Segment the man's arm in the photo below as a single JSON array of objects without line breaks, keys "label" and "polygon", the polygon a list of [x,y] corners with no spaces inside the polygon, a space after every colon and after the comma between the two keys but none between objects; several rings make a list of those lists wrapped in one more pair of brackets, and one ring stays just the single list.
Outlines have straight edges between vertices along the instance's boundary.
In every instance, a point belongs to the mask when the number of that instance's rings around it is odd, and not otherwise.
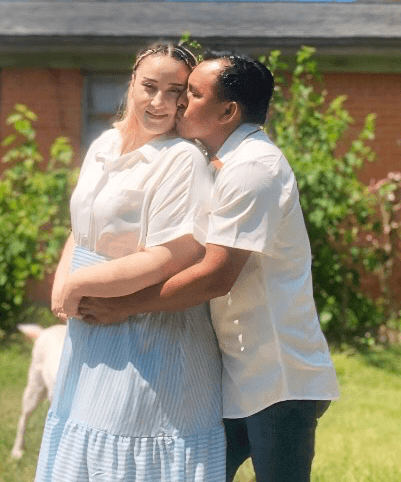
[{"label": "man's arm", "polygon": [[97,323],[111,323],[121,321],[130,315],[146,312],[175,311],[182,311],[228,293],[234,284],[251,252],[247,251],[213,244],[207,244],[205,256],[202,261],[180,272],[165,282],[145,289],[134,294],[121,297],[104,299],[98,298],[83,298],[78,311],[85,321]]}]

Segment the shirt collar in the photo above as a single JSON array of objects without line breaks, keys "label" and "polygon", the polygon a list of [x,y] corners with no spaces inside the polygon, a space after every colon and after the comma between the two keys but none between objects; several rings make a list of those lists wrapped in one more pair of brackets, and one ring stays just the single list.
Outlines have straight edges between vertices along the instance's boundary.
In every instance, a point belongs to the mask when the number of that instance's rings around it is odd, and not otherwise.
[{"label": "shirt collar", "polygon": [[228,137],[222,146],[217,153],[216,156],[223,164],[229,159],[231,155],[236,149],[245,139],[251,135],[260,131],[260,127],[258,124],[248,123],[243,123]]},{"label": "shirt collar", "polygon": [[103,169],[105,172],[120,171],[130,167],[134,164],[143,159],[143,155],[137,149],[136,151],[122,155],[123,156],[115,155],[111,155],[107,153],[99,152],[96,155],[96,162],[103,162]]},{"label": "shirt collar", "polygon": [[[96,161],[103,162],[103,169],[105,172],[120,171],[127,169],[139,162],[144,162],[151,163],[160,160],[161,154],[161,150],[163,149],[164,145],[163,141],[166,140],[167,136],[161,136],[161,137],[150,142],[131,152],[126,153],[122,155],[110,153],[111,152],[100,152],[96,153]],[[121,136],[118,143],[114,147],[115,152],[119,153],[121,149]]]}]

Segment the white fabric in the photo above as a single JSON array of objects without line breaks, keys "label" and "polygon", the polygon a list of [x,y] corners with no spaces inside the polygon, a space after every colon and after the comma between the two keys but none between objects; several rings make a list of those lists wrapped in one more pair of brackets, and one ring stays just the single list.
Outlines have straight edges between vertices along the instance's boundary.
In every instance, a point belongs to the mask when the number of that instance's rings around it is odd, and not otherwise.
[{"label": "white fabric", "polygon": [[[225,441],[221,407],[221,359],[206,305],[199,305],[180,313],[147,313],[130,317],[126,322],[107,325],[90,325],[74,318],[69,319],[54,395],[45,426],[39,458],[35,482],[112,482],[116,481],[155,482],[225,482]],[[103,257],[77,245],[72,260],[72,270],[106,261]]]},{"label": "white fabric", "polygon": [[336,376],[325,338],[321,330],[314,302],[312,287],[310,246],[300,205],[296,181],[292,170],[282,153],[256,125],[243,124],[230,136],[217,154],[223,166],[216,176],[212,200],[212,210],[209,220],[208,243],[252,251],[251,255],[229,294],[211,301],[211,312],[223,359],[223,415],[227,418],[237,418],[249,416],[277,402],[292,399],[334,399],[338,397]]},{"label": "white fabric", "polygon": [[142,246],[148,247],[163,244],[186,234],[192,234],[199,242],[204,244],[207,230],[207,215],[210,208],[209,197],[212,187],[212,179],[209,172],[205,167],[206,160],[198,148],[191,143],[182,139],[165,137],[159,138],[133,152],[120,156],[121,146],[121,135],[117,129],[111,129],[102,134],[91,146],[83,164],[78,184],[71,199],[72,226],[75,243],[98,253],[114,258],[134,253]]},{"label": "white fabric", "polygon": [[[178,313],[138,314],[121,323],[106,325],[91,325],[74,318],[69,320],[54,396],[45,427],[35,482],[110,482],[118,480],[144,482],[223,482],[225,478],[225,442],[221,403],[221,360],[207,305],[203,304]],[[76,244],[71,265],[71,271],[134,252],[142,245],[150,246],[167,242],[186,234],[193,234],[200,242],[205,240],[212,180],[205,158],[193,144],[180,139],[160,138],[134,152],[120,156],[121,136],[117,130],[109,130],[93,143],[87,155],[71,203],[73,232]]]}]

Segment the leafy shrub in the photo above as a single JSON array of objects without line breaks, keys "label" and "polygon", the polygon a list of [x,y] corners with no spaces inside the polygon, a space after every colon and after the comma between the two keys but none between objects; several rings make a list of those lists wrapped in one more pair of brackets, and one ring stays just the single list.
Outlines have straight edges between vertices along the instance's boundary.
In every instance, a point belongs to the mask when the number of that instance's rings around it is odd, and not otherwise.
[{"label": "leafy shrub", "polygon": [[8,136],[1,142],[8,150],[0,161],[11,164],[2,174],[0,180],[0,328],[9,332],[14,328],[16,320],[22,309],[28,279],[40,280],[53,269],[69,231],[69,200],[71,189],[76,177],[76,171],[69,168],[73,154],[72,149],[67,138],[59,136],[50,147],[50,155],[45,159],[41,154],[35,139],[36,133],[32,124],[36,119],[36,115],[23,105],[17,104],[7,120],[7,124],[13,127],[15,133]]},{"label": "leafy shrub", "polygon": [[401,172],[389,172],[385,178],[370,184],[369,189],[376,201],[376,210],[374,218],[373,229],[361,240],[370,250],[371,256],[365,260],[365,264],[377,275],[379,283],[380,293],[378,301],[386,317],[386,322],[399,330],[401,326],[401,302],[397,297],[394,288],[395,282],[393,278],[396,268],[400,266],[401,258]]},{"label": "leafy shrub", "polygon": [[[353,120],[344,107],[346,96],[339,96],[330,102],[326,100],[327,93],[322,90],[316,62],[313,58],[314,48],[304,46],[297,52],[295,64],[291,69],[281,59],[279,50],[271,52],[269,58],[261,57],[261,61],[266,63],[275,75],[276,85],[266,130],[285,154],[293,168],[298,182],[301,202],[310,239],[313,258],[314,293],[323,329],[332,340],[339,341],[363,335],[382,321],[382,314],[375,302],[360,292],[359,280],[361,269],[367,266],[366,259],[377,260],[378,253],[373,250],[371,245],[358,243],[363,232],[370,232],[376,223],[376,230],[382,226],[375,221],[375,200],[366,186],[359,181],[357,175],[364,162],[374,160],[374,152],[365,142],[374,139],[374,114],[368,115],[358,136],[345,145],[345,134]],[[344,153],[338,154],[340,144]]]}]

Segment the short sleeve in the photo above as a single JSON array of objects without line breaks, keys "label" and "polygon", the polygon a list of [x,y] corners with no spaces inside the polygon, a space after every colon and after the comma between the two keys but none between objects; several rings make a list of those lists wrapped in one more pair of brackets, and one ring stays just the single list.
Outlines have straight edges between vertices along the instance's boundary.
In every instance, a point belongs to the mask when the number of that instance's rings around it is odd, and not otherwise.
[{"label": "short sleeve", "polygon": [[254,160],[238,164],[232,167],[224,167],[217,177],[213,192],[211,211],[208,230],[207,243],[221,245],[256,252],[267,255],[272,253],[274,242],[290,193],[288,182],[284,182],[279,162],[273,165],[266,166],[263,162]]},{"label": "short sleeve", "polygon": [[191,144],[182,142],[166,155],[174,155],[169,169],[154,194],[149,209],[146,243],[147,247],[158,245],[171,241],[187,234],[192,234],[196,240],[202,244],[206,242],[212,185],[212,178],[207,166],[207,161],[201,152]]}]

